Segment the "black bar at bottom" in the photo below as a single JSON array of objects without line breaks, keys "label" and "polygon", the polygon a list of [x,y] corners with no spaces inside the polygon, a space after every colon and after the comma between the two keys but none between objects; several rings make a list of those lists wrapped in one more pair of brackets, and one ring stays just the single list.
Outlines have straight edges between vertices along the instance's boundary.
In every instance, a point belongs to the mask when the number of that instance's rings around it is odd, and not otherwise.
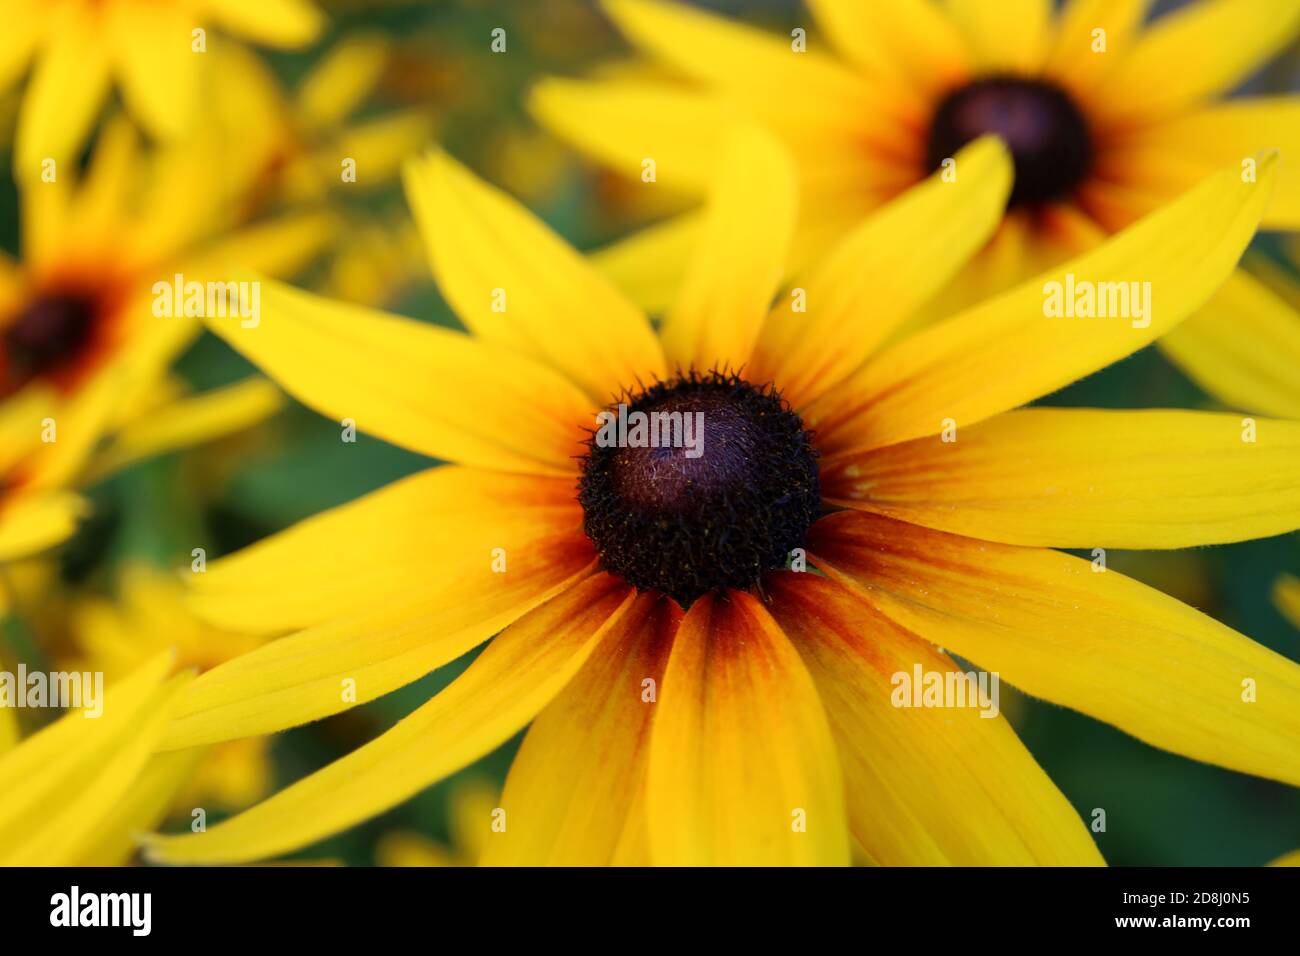
[{"label": "black bar at bottom", "polygon": [[808,870],[555,870],[255,868],[0,869],[4,942],[78,934],[80,943],[132,943],[146,939],[209,944],[247,941],[329,945],[410,938],[425,948],[493,942],[516,932],[536,943],[558,936],[640,946],[684,938],[771,942],[774,931],[816,935],[845,930],[864,943],[895,930],[919,931],[926,942],[947,938],[969,941],[973,932],[993,933],[1000,939],[1059,937],[1206,937],[1225,943],[1258,932],[1295,934],[1300,897],[1300,869]]}]

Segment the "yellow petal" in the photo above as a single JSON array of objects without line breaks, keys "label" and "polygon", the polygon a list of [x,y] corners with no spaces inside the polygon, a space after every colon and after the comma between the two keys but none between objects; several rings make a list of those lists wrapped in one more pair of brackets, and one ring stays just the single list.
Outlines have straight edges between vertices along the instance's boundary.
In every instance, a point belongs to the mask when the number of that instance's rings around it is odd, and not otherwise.
[{"label": "yellow petal", "polygon": [[112,805],[110,814],[97,825],[94,839],[86,843],[78,852],[78,865],[92,867],[124,866],[130,862],[136,852],[136,835],[154,830],[183,795],[183,788],[198,768],[206,752],[201,749],[152,755],[124,796]]},{"label": "yellow petal", "polygon": [[302,47],[315,39],[326,22],[312,0],[203,0],[213,19],[228,31],[266,45],[288,48]]},{"label": "yellow petal", "polygon": [[873,83],[813,48],[795,53],[791,37],[774,34],[679,3],[660,0],[603,0],[602,6],[633,43],[687,75],[727,94],[728,100],[742,115],[795,138],[799,129],[817,131],[817,135],[859,135],[879,125],[881,116],[893,118],[915,111],[917,101],[899,102],[898,91]]},{"label": "yellow petal", "polygon": [[39,553],[71,537],[80,521],[90,513],[89,503],[78,496],[67,492],[40,492],[32,494],[10,493],[0,513],[0,560],[9,561]]},{"label": "yellow petal", "polygon": [[954,660],[904,630],[839,585],[815,575],[780,572],[767,581],[773,615],[804,658],[824,701],[844,769],[850,822],[854,835],[877,865],[1094,865],[1103,862],[1079,816],[1021,743],[1006,718],[992,708],[905,708],[898,705],[899,675],[962,673]]},{"label": "yellow petal", "polygon": [[345,710],[388,693],[457,658],[557,594],[568,592],[594,569],[586,539],[529,541],[521,536],[512,540],[524,545],[510,553],[517,567],[509,573],[491,573],[486,553],[482,567],[459,572],[427,594],[413,589],[374,608],[328,621],[243,654],[203,674],[181,702],[164,744],[170,749],[278,731]]},{"label": "yellow petal", "polygon": [[[21,482],[24,489],[44,491],[65,487],[80,476],[125,403],[131,389],[146,385],[148,370],[130,360],[121,360],[107,365],[80,386],[67,400],[53,404],[32,427],[41,429],[42,444],[22,465]],[[45,441],[46,418],[48,418],[53,440]]]},{"label": "yellow petal", "polygon": [[388,830],[379,837],[374,852],[376,865],[383,867],[450,867],[467,864],[461,862],[450,849],[417,832]]},{"label": "yellow petal", "polygon": [[1053,0],[1000,0],[992,4],[983,0],[947,0],[946,9],[970,45],[973,59],[977,65],[991,71],[1033,72],[1040,68],[1046,56],[1051,39]]},{"label": "yellow petal", "polygon": [[699,242],[702,225],[702,214],[690,213],[673,217],[615,241],[590,254],[590,263],[648,313],[662,315],[668,310],[681,288],[683,280]]},{"label": "yellow petal", "polygon": [[1300,418],[1300,317],[1300,312],[1254,277],[1239,269],[1198,313],[1160,340],[1160,349],[1196,383],[1229,406],[1263,414]]},{"label": "yellow petal", "polygon": [[1300,850],[1296,850],[1282,856],[1272,861],[1268,866],[1281,867],[1300,867]]},{"label": "yellow petal", "polygon": [[481,778],[475,778],[453,784],[448,802],[448,829],[452,844],[458,848],[466,863],[474,864],[481,858],[486,843],[492,836],[493,811],[497,809],[500,802],[501,788],[496,782]]},{"label": "yellow petal", "polygon": [[317,129],[329,128],[341,122],[355,110],[375,88],[388,61],[389,45],[382,35],[354,33],[344,38],[329,50],[312,68],[299,87],[296,98],[298,115],[307,126]]},{"label": "yellow petal", "polygon": [[764,325],[749,371],[755,381],[776,381],[787,401],[797,407],[828,390],[859,366],[906,319],[939,290],[985,244],[1002,219],[1013,173],[1008,153],[1000,141],[989,136],[964,148],[956,157],[957,181],[943,182],[940,172],[880,210],[843,239],[799,286],[803,293],[797,311],[794,297],[785,296]]},{"label": "yellow petal", "polygon": [[575,251],[517,202],[485,183],[442,152],[436,152],[407,166],[405,177],[407,195],[428,248],[430,264],[442,292],[464,323],[480,338],[528,353],[556,368],[582,387],[601,406],[638,381],[666,372],[658,344],[645,317]]},{"label": "yellow petal", "polygon": [[88,170],[78,187],[75,198],[68,211],[70,220],[60,251],[71,258],[75,257],[74,248],[81,254],[93,257],[101,254],[102,249],[115,247],[121,240],[122,224],[132,215],[128,205],[132,183],[142,160],[136,133],[130,121],[123,114],[116,114],[105,122],[99,132]]},{"label": "yellow petal", "polygon": [[[188,575],[192,608],[220,627],[243,632],[272,633],[301,628],[360,613],[402,597],[446,592],[454,579],[469,575],[464,585],[496,594],[524,583],[545,566],[534,552],[552,540],[550,560],[574,573],[595,558],[591,550],[561,543],[581,536],[582,513],[575,499],[575,480],[511,474],[457,466],[442,466],[411,475],[362,497],[312,517],[210,565],[204,573]],[[503,548],[500,573],[492,571],[496,548]]]},{"label": "yellow petal", "polygon": [[394,112],[353,124],[337,133],[327,147],[317,151],[314,157],[326,177],[332,179],[339,176],[340,163],[343,158],[356,160],[356,183],[370,187],[382,185],[396,176],[405,162],[425,148],[433,133],[433,119],[424,107]]},{"label": "yellow petal", "polygon": [[192,50],[193,14],[182,5],[162,4],[137,0],[119,0],[107,6],[106,38],[116,52],[113,68],[120,78],[122,94],[131,112],[155,138],[175,138],[184,135],[197,119],[200,103],[200,88],[206,57]]},{"label": "yellow petal", "polygon": [[76,763],[87,750],[95,747],[146,705],[162,684],[173,663],[171,653],[159,653],[150,658],[121,680],[110,683],[104,690],[102,713],[98,718],[84,717],[81,711],[72,711],[26,738],[21,745],[0,758],[0,794],[17,801],[30,795],[17,793],[20,781],[36,779],[41,773],[60,774]]},{"label": "yellow petal", "polygon": [[[1042,72],[1063,86],[1082,104],[1091,104],[1093,92],[1100,78],[1115,67],[1139,36],[1150,0],[1066,0],[1057,22],[1054,36],[1047,53]],[[1101,42],[1105,43],[1103,52],[1098,48]]]},{"label": "yellow petal", "polygon": [[55,413],[59,406],[58,392],[51,384],[35,380],[0,403],[0,474],[5,474],[12,485],[14,471],[35,451],[41,447],[45,419]]},{"label": "yellow petal", "polygon": [[595,426],[595,411],[579,390],[558,375],[527,358],[446,329],[399,318],[354,305],[336,303],[271,281],[260,281],[260,318],[208,317],[209,327],[260,367],[294,397],[338,421],[351,420],[359,430],[431,456],[505,470],[564,474],[576,471],[574,456],[582,454],[581,428]]},{"label": "yellow petal", "polygon": [[504,631],[454,683],[377,739],[238,816],[202,834],[155,837],[149,841],[149,856],[170,863],[209,863],[246,861],[279,855],[349,827],[395,805],[503,743],[526,724],[572,678],[607,631],[616,625],[635,598],[629,588],[608,575],[597,575],[560,596]]},{"label": "yellow petal", "polygon": [[37,171],[30,179],[23,180],[19,174],[15,176],[20,192],[21,214],[20,218],[22,254],[24,266],[32,276],[49,274],[52,265],[62,260],[64,244],[68,241],[72,216],[73,176],[62,175],[52,182],[39,181],[39,168],[31,167]]},{"label": "yellow petal", "polygon": [[1036,408],[1002,414],[962,432],[953,443],[930,437],[827,462],[821,472],[823,496],[836,503],[959,534],[1012,544],[1069,548],[1178,548],[1268,537],[1300,527],[1300,423],[1262,419],[1248,433],[1240,416],[1186,411],[1120,411]]},{"label": "yellow petal", "polygon": [[1109,124],[1130,123],[1173,113],[1212,95],[1228,91],[1287,46],[1300,28],[1300,2],[1296,0],[1201,0],[1170,13],[1156,21],[1101,82],[1095,93],[1095,103],[1104,104],[1104,121]]},{"label": "yellow petal", "polygon": [[1300,667],[1186,605],[1095,563],[1049,550],[1002,545],[926,529],[862,512],[839,512],[815,524],[808,548],[818,567],[858,592],[898,624],[1034,695],[1105,721],[1152,745],[1227,768],[1296,784],[1300,782]]},{"label": "yellow petal", "polygon": [[175,399],[165,407],[152,409],[116,432],[108,449],[94,461],[93,478],[101,478],[146,458],[212,441],[258,424],[282,408],[285,397],[272,383],[258,376],[239,383],[188,397]]},{"label": "yellow petal", "polygon": [[[9,706],[0,706],[0,758],[14,748],[19,740],[19,729],[17,717],[17,708]],[[0,671],[5,670],[5,661],[0,658]]]},{"label": "yellow petal", "polygon": [[810,0],[808,5],[831,39],[849,58],[868,69],[893,71],[914,88],[933,95],[960,82],[970,72],[969,48],[953,22],[932,0],[892,0],[886,3],[846,3],[841,0]]},{"label": "yellow petal", "polygon": [[1189,189],[1216,168],[1234,164],[1240,166],[1260,151],[1276,149],[1280,152],[1276,186],[1262,222],[1262,228],[1289,229],[1300,227],[1300,95],[1240,97],[1121,135],[1099,158],[1097,174],[1169,198]]},{"label": "yellow petal", "polygon": [[1274,603],[1283,614],[1296,628],[1300,630],[1300,580],[1294,576],[1285,574],[1280,576],[1274,584],[1273,593]]},{"label": "yellow petal", "polygon": [[740,126],[731,131],[715,174],[716,179],[683,286],[664,320],[661,335],[669,361],[678,367],[702,370],[727,366],[736,371],[748,362],[764,318],[785,272],[789,245],[795,222],[797,185],[791,160],[775,140],[755,127]]},{"label": "yellow petal", "polygon": [[[531,113],[549,130],[647,190],[667,190],[685,194],[701,194],[708,188],[709,172],[716,162],[725,128],[733,118],[717,99],[661,82],[630,79],[590,81],[549,78],[531,88],[528,103]],[[654,181],[645,181],[646,160],[654,160]]]},{"label": "yellow petal", "polygon": [[[1207,301],[1232,270],[1260,220],[1272,183],[1275,156],[1261,160],[1259,182],[1243,183],[1237,169],[1224,170],[1184,196],[1089,252],[951,319],[934,326],[879,354],[840,388],[807,408],[804,420],[819,431],[819,448],[829,456],[939,433],[950,420],[959,429],[1031,401],[1134,352],[1166,332]],[[1078,288],[1080,282],[1108,297],[1106,283],[1125,283],[1113,289],[1130,293],[1129,317],[1085,318],[1054,317],[1049,313],[1050,291],[1065,299],[1065,288]],[[1149,289],[1149,310],[1136,308]]]},{"label": "yellow petal", "polygon": [[37,190],[48,184],[40,182],[43,159],[52,158],[59,164],[58,174],[66,178],[72,171],[70,164],[88,133],[109,89],[109,66],[106,46],[98,34],[99,18],[83,16],[80,11],[72,10],[49,29],[47,44],[38,57],[19,112],[14,153],[15,174],[18,181],[36,181]]},{"label": "yellow petal", "polygon": [[629,810],[643,787],[655,701],[681,612],[675,602],[648,592],[641,595],[617,627],[611,629],[579,673],[533,722],[512,764],[500,803],[508,822],[506,829],[487,838],[481,865],[608,865],[614,858],[628,824]]},{"label": "yellow petal", "polygon": [[26,68],[42,36],[45,17],[36,10],[41,0],[11,0],[6,11],[5,31],[0,32],[0,89],[9,90]]},{"label": "yellow petal", "polygon": [[185,269],[186,277],[221,280],[231,274],[251,270],[282,278],[294,276],[334,241],[341,229],[339,217],[327,210],[288,214],[223,234]]},{"label": "yellow petal", "polygon": [[5,865],[70,865],[82,862],[82,854],[104,838],[101,828],[142,770],[170,714],[170,706],[189,678],[183,676],[162,684],[162,676],[170,665],[170,655],[162,655],[142,667],[128,679],[105,689],[99,717],[86,716],[91,712],[73,711],[0,757],[0,860]]},{"label": "yellow petal", "polygon": [[695,602],[681,624],[672,648],[655,712],[647,775],[646,807],[649,845],[655,863],[663,865],[849,864],[849,841],[840,771],[829,725],[813,681],[794,648],[761,604],[751,595],[733,592],[726,599],[708,595]]}]

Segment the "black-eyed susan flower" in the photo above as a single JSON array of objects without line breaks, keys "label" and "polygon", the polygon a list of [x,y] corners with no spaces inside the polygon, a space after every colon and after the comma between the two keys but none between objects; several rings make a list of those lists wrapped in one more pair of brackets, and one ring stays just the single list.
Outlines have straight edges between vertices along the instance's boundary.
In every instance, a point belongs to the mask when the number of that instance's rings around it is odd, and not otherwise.
[{"label": "black-eyed susan flower", "polygon": [[207,57],[222,42],[206,33],[213,28],[266,45],[297,48],[311,41],[321,29],[322,17],[311,0],[81,0],[14,0],[6,4],[3,32],[0,36],[0,90],[10,87],[31,65],[31,77],[20,107],[14,161],[21,178],[37,177],[43,160],[75,158],[115,83],[132,116],[156,139],[179,139],[192,132],[200,119],[203,96],[217,80]]},{"label": "black-eyed susan flower", "polygon": [[[691,268],[657,335],[638,309],[533,216],[441,153],[412,164],[405,180],[437,282],[471,334],[421,324],[277,286],[268,290],[258,329],[213,322],[218,333],[311,407],[446,462],[219,561],[194,578],[196,608],[225,627],[292,633],[198,677],[182,703],[163,746],[181,748],[300,725],[394,690],[497,635],[450,686],[374,741],[206,833],[154,838],[152,855],[173,863],[252,860],[288,852],[391,807],[527,729],[494,815],[483,863],[849,863],[853,843],[878,863],[1101,863],[1086,827],[999,714],[895,706],[899,674],[962,672],[951,651],[1022,689],[1106,721],[1156,746],[1246,772],[1300,784],[1300,667],[1172,598],[1055,548],[1173,548],[1274,534],[1300,525],[1300,425],[1261,419],[1249,443],[1236,416],[1178,411],[1014,410],[1141,347],[1196,310],[1233,269],[1265,210],[1274,163],[1263,160],[1258,184],[1227,169],[1064,268],[1077,276],[1151,281],[1156,309],[1149,324],[1046,318],[1042,281],[1016,288],[889,347],[881,343],[973,255],[998,225],[1012,182],[1006,151],[987,137],[959,152],[960,180],[929,179],[856,228],[773,309],[795,223],[796,171],[777,143],[747,126],[728,142]],[[703,415],[703,445],[601,444],[596,429],[638,413]],[[1244,681],[1260,688],[1255,703],[1243,702]]]},{"label": "black-eyed susan flower", "polygon": [[[866,213],[935,170],[963,144],[986,132],[1002,137],[1011,149],[1016,175],[1005,218],[989,243],[919,321],[941,317],[1075,256],[1189,188],[1211,170],[1228,163],[1250,164],[1259,149],[1280,149],[1279,185],[1262,222],[1267,230],[1300,227],[1300,95],[1222,96],[1290,44],[1300,30],[1298,0],[1201,0],[1144,25],[1149,0],[1069,0],[1057,15],[1051,0],[860,0],[808,0],[821,35],[782,36],[667,0],[604,0],[605,9],[636,47],[685,81],[677,84],[636,79],[551,80],[536,88],[532,108],[545,124],[591,155],[655,189],[688,193],[699,188],[717,150],[719,131],[736,115],[760,122],[788,144],[800,172],[802,205],[794,265],[815,260]],[[1300,311],[1264,283],[1238,271],[1200,313],[1160,342],[1167,355],[1218,396],[1229,393],[1248,410],[1283,417],[1300,417],[1300,377],[1288,373],[1300,358]],[[697,215],[671,219],[602,252],[595,261],[646,305],[657,310],[674,287],[695,239]]]},{"label": "black-eyed susan flower", "polygon": [[[75,483],[155,452],[210,437],[269,414],[280,402],[262,381],[192,398],[165,376],[171,360],[200,332],[200,321],[158,290],[177,284],[224,280],[231,267],[258,264],[280,274],[294,270],[328,238],[329,218],[316,214],[287,217],[228,232],[230,193],[198,143],[151,151],[141,150],[129,125],[117,119],[106,125],[84,176],[69,167],[58,170],[52,180],[22,182],[22,257],[18,261],[0,253],[0,426],[7,447],[0,463],[0,553],[10,558],[35,552],[70,535],[83,505],[64,490]],[[111,436],[114,447],[100,447]]]}]

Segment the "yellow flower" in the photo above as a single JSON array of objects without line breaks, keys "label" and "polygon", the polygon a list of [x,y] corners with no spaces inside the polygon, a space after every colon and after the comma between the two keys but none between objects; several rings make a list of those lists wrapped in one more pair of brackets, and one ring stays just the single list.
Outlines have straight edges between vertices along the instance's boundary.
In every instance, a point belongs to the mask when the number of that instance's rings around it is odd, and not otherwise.
[{"label": "yellow flower", "polygon": [[[794,266],[815,260],[867,212],[924,177],[960,145],[985,132],[1003,136],[1015,158],[1016,182],[1004,221],[981,254],[919,320],[939,318],[1057,265],[1162,205],[1223,164],[1247,165],[1261,149],[1281,149],[1279,185],[1262,223],[1269,229],[1300,227],[1300,95],[1219,97],[1288,45],[1300,29],[1300,0],[1200,0],[1143,27],[1148,0],[1071,0],[1054,16],[1052,0],[861,0],[808,0],[836,56],[817,38],[783,37],[665,0],[603,0],[607,11],[636,47],[677,70],[691,85],[612,79],[546,81],[535,90],[531,106],[540,120],[580,148],[639,181],[654,161],[654,190],[697,192],[716,155],[719,132],[737,115],[758,121],[783,139],[796,158],[803,192]],[[1247,273],[1237,272],[1201,313],[1160,341],[1165,353],[1214,394],[1261,414],[1300,418],[1300,377],[1289,373],[1300,361],[1300,311]],[[603,270],[655,311],[662,307],[691,250],[699,216],[672,219],[613,246],[596,257]]]},{"label": "yellow flower", "polygon": [[133,834],[156,825],[187,768],[188,754],[150,756],[190,675],[166,676],[173,661],[164,653],[149,660],[124,679],[105,688],[102,715],[92,719],[75,710],[22,741],[16,741],[10,708],[0,708],[0,866],[101,866],[125,863],[134,851]]},{"label": "yellow flower", "polygon": [[192,186],[218,168],[199,143],[143,152],[128,124],[117,118],[106,125],[85,175],[66,168],[53,181],[21,183],[23,257],[17,262],[0,252],[0,429],[6,449],[0,459],[0,558],[8,560],[37,552],[69,536],[85,506],[67,488],[149,454],[212,437],[266,416],[281,405],[276,391],[259,380],[191,398],[165,376],[169,363],[202,329],[196,317],[155,315],[158,282],[170,288],[179,273],[187,283],[225,278],[236,265],[263,268],[280,275],[296,270],[327,238],[328,219],[316,214],[288,217],[225,233],[231,196],[216,178],[202,191]]},{"label": "yellow flower", "polygon": [[[387,809],[529,729],[511,768],[482,863],[848,863],[854,840],[874,863],[1101,863],[1086,827],[999,714],[893,706],[897,675],[962,671],[950,651],[1023,690],[1106,721],[1156,746],[1250,773],[1300,784],[1300,667],[1176,600],[1055,548],[1176,548],[1275,534],[1300,526],[1300,424],[1261,419],[1254,443],[1242,442],[1239,417],[1183,411],[1013,410],[1148,344],[1195,310],[1231,272],[1263,214],[1276,162],[1262,160],[1258,185],[1227,169],[1064,268],[1081,277],[1145,276],[1161,306],[1150,325],[1045,319],[1040,279],[889,347],[882,343],[966,263],[998,225],[1012,179],[1007,151],[988,137],[961,150],[958,182],[925,181],[858,226],[815,267],[773,311],[794,229],[797,180],[790,158],[761,130],[740,126],[725,147],[693,262],[658,335],[637,308],[525,209],[439,152],[409,166],[405,183],[439,286],[471,335],[272,286],[259,328],[212,327],[308,406],[446,462],[314,518],[195,575],[195,608],[226,628],[289,634],[198,677],[180,706],[164,750],[265,733],[315,720],[394,690],[496,636],[456,681],[376,740],[204,834],[153,837],[151,855],[173,863],[256,860],[302,847]],[[705,414],[704,445],[660,449],[583,440],[620,395],[637,410]],[[1247,677],[1261,687],[1257,703],[1241,702]]]},{"label": "yellow flower", "polygon": [[332,187],[369,189],[389,181],[398,173],[401,161],[427,144],[433,128],[433,120],[424,107],[404,109],[357,121],[348,120],[374,90],[390,57],[389,45],[382,37],[360,34],[339,42],[320,59],[291,95],[286,96],[272,72],[257,56],[236,46],[215,53],[222,81],[212,94],[213,114],[222,131],[223,159],[236,179],[247,184],[250,213],[277,204],[289,205],[323,199]]},{"label": "yellow flower", "polygon": [[38,177],[43,159],[63,160],[77,155],[115,79],[130,114],[155,138],[175,139],[191,132],[200,114],[205,88],[220,81],[208,68],[209,50],[220,42],[206,33],[213,26],[267,45],[296,48],[310,42],[320,30],[323,18],[309,0],[6,0],[5,28],[0,35],[0,91],[10,86],[32,63],[32,75],[20,109],[14,163],[20,179]]}]

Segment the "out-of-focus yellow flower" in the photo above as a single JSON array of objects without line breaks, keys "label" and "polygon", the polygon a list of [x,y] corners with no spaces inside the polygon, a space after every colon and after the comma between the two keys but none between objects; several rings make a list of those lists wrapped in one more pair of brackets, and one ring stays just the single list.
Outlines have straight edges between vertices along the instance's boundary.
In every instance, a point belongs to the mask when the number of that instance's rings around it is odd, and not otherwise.
[{"label": "out-of-focus yellow flower", "polygon": [[499,792],[480,779],[458,784],[452,788],[448,810],[449,841],[445,845],[417,832],[404,830],[388,832],[381,837],[375,851],[375,862],[380,866],[399,867],[451,867],[476,865],[490,837],[494,811],[498,808]]},{"label": "out-of-focus yellow flower", "polygon": [[390,222],[377,221],[355,222],[341,236],[321,291],[332,297],[364,305],[381,306],[391,304],[398,295],[412,283],[427,281],[423,249],[418,233],[410,219],[403,216]]},{"label": "out-of-focus yellow flower", "polygon": [[[22,182],[22,259],[0,256],[0,473],[5,479],[0,502],[0,557],[7,559],[38,551],[69,536],[84,507],[64,490],[79,480],[151,453],[203,439],[266,416],[280,401],[262,382],[190,399],[164,378],[171,361],[200,331],[194,315],[176,314],[174,284],[225,282],[235,269],[254,268],[281,275],[294,272],[331,237],[332,218],[319,214],[286,217],[231,232],[231,187],[201,142],[143,152],[130,125],[119,118],[107,123],[85,175],[63,167],[52,180]],[[103,438],[116,435],[122,443],[97,465],[94,460]]]},{"label": "out-of-focus yellow flower", "polygon": [[389,56],[389,44],[382,36],[351,35],[334,46],[316,65],[291,95],[286,96],[272,72],[252,53],[236,46],[216,53],[223,82],[212,92],[216,119],[224,134],[222,160],[249,192],[245,212],[255,213],[275,205],[290,205],[323,199],[335,187],[370,188],[393,180],[403,160],[423,146],[433,132],[433,119],[424,107],[400,109],[372,118],[349,120],[377,85]]},{"label": "out-of-focus yellow flower", "polygon": [[173,665],[170,654],[155,655],[117,683],[107,684],[100,717],[89,718],[76,709],[22,741],[17,741],[10,708],[0,708],[0,865],[88,866],[124,864],[133,852],[132,835],[156,825],[192,762],[189,753],[151,755],[179,695],[192,675],[167,676]]},{"label": "out-of-focus yellow flower", "polygon": [[156,139],[178,139],[194,129],[204,103],[221,81],[208,60],[222,43],[207,33],[211,27],[270,46],[300,47],[318,35],[324,19],[309,0],[6,0],[0,42],[0,91],[10,86],[31,62],[33,72],[20,109],[14,163],[20,180],[38,177],[43,159],[65,160],[76,155],[87,136],[114,80],[131,115]]},{"label": "out-of-focus yellow flower", "polygon": [[[829,44],[806,32],[787,37],[667,0],[604,0],[603,6],[635,46],[675,71],[681,83],[633,80],[546,81],[535,90],[531,106],[544,123],[580,148],[637,181],[655,163],[654,189],[697,194],[717,159],[720,134],[737,117],[760,122],[791,148],[801,179],[800,216],[791,265],[798,272],[863,216],[951,160],[957,147],[986,132],[1004,137],[1015,157],[1016,183],[1001,226],[978,257],[915,321],[924,324],[1013,286],[1078,254],[1166,202],[1227,162],[1252,175],[1257,151],[1280,149],[1278,183],[1262,226],[1282,230],[1300,229],[1300,95],[1222,96],[1287,46],[1300,30],[1300,0],[1199,0],[1145,25],[1145,0],[1071,0],[1057,13],[1051,0],[896,0],[876,3],[808,0]],[[1247,389],[1256,369],[1294,369],[1300,360],[1300,312],[1246,272],[1240,270],[1194,318],[1160,341],[1167,354],[1202,383],[1228,379],[1242,407],[1268,415],[1300,419],[1300,376],[1270,377],[1256,390]],[[693,247],[701,218],[691,213],[643,231],[603,251],[596,261],[652,310],[661,310]]]}]

